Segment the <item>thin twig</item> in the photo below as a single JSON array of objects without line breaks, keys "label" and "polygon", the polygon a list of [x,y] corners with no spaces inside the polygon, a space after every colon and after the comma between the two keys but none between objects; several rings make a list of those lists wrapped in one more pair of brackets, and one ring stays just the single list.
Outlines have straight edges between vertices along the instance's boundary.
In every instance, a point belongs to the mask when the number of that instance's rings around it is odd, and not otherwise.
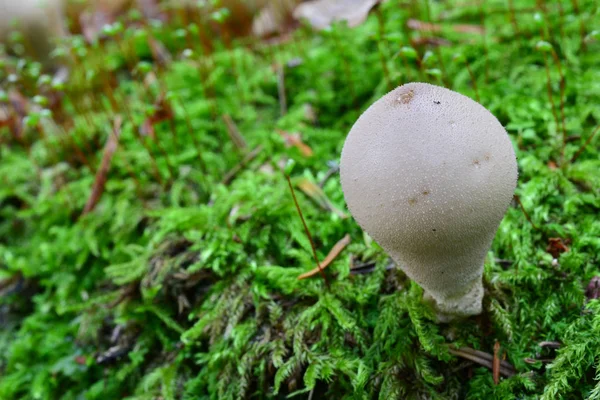
[{"label": "thin twig", "polygon": [[576,161],[588,145],[590,144],[594,137],[600,129],[600,125],[598,125],[593,132],[584,143],[577,151],[571,159],[570,162],[572,163]]},{"label": "thin twig", "polygon": [[[470,348],[464,347],[456,349],[450,347],[449,352],[454,355],[467,359],[492,370],[493,366],[493,356],[487,353],[476,350]],[[504,361],[500,361],[500,365],[499,370],[501,375],[508,377],[512,376],[516,374],[514,367],[508,362],[503,360]]]},{"label": "thin twig", "polygon": [[233,178],[251,161],[258,156],[263,149],[263,145],[259,145],[253,150],[244,157],[240,163],[239,163],[226,174],[222,180],[221,183],[226,185],[230,183]]},{"label": "thin twig", "polygon": [[500,349],[500,344],[497,340],[494,345],[493,361],[492,366],[493,380],[495,385],[499,385],[498,384],[500,380],[500,366],[501,362],[499,353]]},{"label": "thin twig", "polygon": [[337,257],[351,241],[351,238],[349,234],[347,234],[335,244],[325,258],[320,264],[320,269],[316,268],[312,270],[302,274],[298,276],[298,280],[304,279],[315,275],[320,272],[320,270],[324,269],[333,261],[337,258]]},{"label": "thin twig", "polygon": [[525,209],[521,201],[519,196],[515,194],[514,196],[513,196],[515,200],[519,205],[527,220],[534,228],[534,229],[539,230],[539,228],[534,224],[529,215]]},{"label": "thin twig", "polygon": [[283,116],[287,114],[287,101],[285,85],[285,73],[284,66],[278,63],[275,68],[277,73],[278,95],[279,102],[280,108],[280,116]]},{"label": "thin twig", "polygon": [[313,256],[316,263],[318,269],[327,287],[329,288],[329,283],[325,274],[321,266],[316,252],[316,248],[313,240],[307,225],[304,218],[303,214],[299,206],[292,183],[290,177],[286,174],[285,176],[289,186],[294,202],[296,208],[301,220],[306,234],[309,240],[311,247]]},{"label": "thin twig", "polygon": [[97,171],[91,193],[86,203],[81,215],[87,214],[93,210],[99,201],[104,191],[108,173],[113,156],[118,146],[121,130],[122,120],[120,116],[117,116],[114,121],[112,130],[104,148],[104,151],[100,166]]},{"label": "thin twig", "polygon": [[235,123],[232,118],[228,114],[224,114],[222,117],[226,125],[227,132],[231,140],[234,144],[237,149],[244,152],[248,149],[248,144]]}]

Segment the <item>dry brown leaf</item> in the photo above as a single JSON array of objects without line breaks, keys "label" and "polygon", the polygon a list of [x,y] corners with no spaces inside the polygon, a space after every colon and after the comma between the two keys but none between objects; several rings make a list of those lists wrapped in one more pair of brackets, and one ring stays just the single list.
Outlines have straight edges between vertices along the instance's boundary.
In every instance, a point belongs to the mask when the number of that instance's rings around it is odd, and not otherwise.
[{"label": "dry brown leaf", "polygon": [[315,275],[319,273],[334,261],[347,245],[351,242],[351,238],[349,234],[346,234],[343,238],[336,243],[322,262],[319,264],[320,268],[318,267],[314,269],[302,274],[298,276],[298,280],[304,279]]},{"label": "dry brown leaf", "polygon": [[122,120],[120,116],[117,116],[114,121],[113,128],[104,148],[103,155],[100,166],[97,170],[91,193],[89,197],[82,213],[82,216],[92,211],[99,201],[104,191],[108,173],[112,158],[118,146],[118,143],[121,131]]},{"label": "dry brown leaf", "polygon": [[346,214],[332,204],[323,191],[317,184],[306,178],[301,178],[295,179],[295,185],[303,191],[307,195],[315,201],[318,205],[327,210],[333,212],[343,219],[347,218]]},{"label": "dry brown leaf", "polygon": [[228,135],[236,148],[242,152],[246,152],[248,148],[248,144],[247,143],[236,124],[233,120],[230,115],[224,114],[222,117],[226,125]]},{"label": "dry brown leaf", "polygon": [[293,146],[299,149],[302,154],[306,157],[310,157],[313,155],[313,151],[310,146],[309,146],[302,141],[300,133],[294,132],[295,133],[290,133],[282,130],[278,130],[279,135],[284,139],[286,147],[291,147]]},{"label": "dry brown leaf", "polygon": [[338,21],[346,21],[349,27],[355,27],[363,23],[366,19],[371,9],[382,0],[316,0],[300,4],[293,12],[293,17],[298,20],[302,19],[306,19],[314,29],[323,29],[327,27],[332,23]]},{"label": "dry brown leaf", "polygon": [[484,28],[478,25],[460,24],[449,25],[445,26],[438,24],[430,23],[414,19],[409,19],[407,22],[407,26],[411,29],[419,31],[434,32],[440,32],[446,27],[458,33],[462,33],[479,34],[481,35],[485,33]]},{"label": "dry brown leaf", "polygon": [[494,345],[493,361],[492,366],[493,380],[495,385],[499,385],[498,384],[500,380],[500,363],[501,363],[499,351],[500,351],[500,344],[497,340]]}]

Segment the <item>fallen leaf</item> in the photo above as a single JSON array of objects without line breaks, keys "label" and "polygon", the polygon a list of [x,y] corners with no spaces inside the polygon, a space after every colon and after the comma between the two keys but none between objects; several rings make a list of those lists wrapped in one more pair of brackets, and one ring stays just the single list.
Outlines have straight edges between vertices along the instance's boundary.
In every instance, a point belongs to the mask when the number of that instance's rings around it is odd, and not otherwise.
[{"label": "fallen leaf", "polygon": [[104,191],[108,173],[113,155],[117,148],[119,139],[121,132],[122,119],[118,116],[114,119],[113,128],[104,148],[103,155],[100,166],[97,170],[91,193],[82,212],[82,216],[92,211],[99,201]]},{"label": "fallen leaf", "polygon": [[302,141],[300,133],[290,133],[282,130],[278,130],[279,135],[284,139],[286,147],[291,147],[293,146],[299,149],[302,154],[306,157],[309,157],[313,155],[313,151],[310,146],[307,145]]},{"label": "fallen leaf", "polygon": [[441,32],[445,28],[451,29],[455,32],[460,33],[464,33],[477,34],[481,35],[485,33],[484,28],[478,25],[461,24],[447,25],[443,25],[431,23],[426,22],[414,19],[409,19],[407,22],[407,26],[411,29],[419,31],[434,32]]},{"label": "fallen leaf", "polygon": [[333,212],[343,219],[347,218],[347,215],[332,204],[323,191],[319,186],[310,180],[303,177],[295,179],[295,185],[303,191],[307,195],[312,199],[320,206],[324,209]]},{"label": "fallen leaf", "polygon": [[492,366],[493,380],[495,385],[498,385],[500,378],[500,364],[501,362],[499,353],[500,349],[500,344],[497,340],[494,345],[493,361]]},{"label": "fallen leaf", "polygon": [[239,129],[233,120],[228,114],[224,114],[222,117],[226,125],[227,132],[231,140],[234,144],[237,149],[243,152],[246,152],[248,148],[248,145],[245,139],[241,133]]},{"label": "fallen leaf", "polygon": [[320,268],[318,267],[311,270],[298,276],[298,281],[306,278],[311,277],[319,273],[334,261],[335,259],[351,241],[351,238],[349,234],[346,234],[343,238],[336,243],[325,258],[321,263],[319,263]]},{"label": "fallen leaf", "polygon": [[264,6],[254,18],[252,22],[252,32],[255,36],[262,37],[266,37],[278,33],[284,32],[289,25],[289,23],[293,9],[302,0],[278,0],[268,2],[268,4]]},{"label": "fallen leaf", "polygon": [[298,20],[302,19],[306,19],[314,29],[323,29],[327,27],[332,23],[338,21],[346,21],[349,27],[355,27],[363,23],[366,19],[371,9],[382,0],[316,0],[300,4],[293,12],[293,17]]},{"label": "fallen leaf", "polygon": [[[494,358],[491,354],[476,350],[467,347],[463,347],[456,349],[452,347],[447,348],[451,354],[467,359],[492,370],[493,366],[493,360]],[[499,367],[500,375],[507,377],[515,375],[516,371],[512,365],[509,362],[502,360]]]}]

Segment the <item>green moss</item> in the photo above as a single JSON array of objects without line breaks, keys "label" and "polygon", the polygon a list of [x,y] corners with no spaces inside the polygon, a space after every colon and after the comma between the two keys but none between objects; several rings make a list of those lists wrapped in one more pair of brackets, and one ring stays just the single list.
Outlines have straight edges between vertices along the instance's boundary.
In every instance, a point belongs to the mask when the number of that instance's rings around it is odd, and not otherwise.
[{"label": "green moss", "polygon": [[[539,8],[534,1],[513,1],[517,32],[506,2],[492,1],[479,6],[458,2],[412,2],[410,7],[391,1],[381,5],[382,28],[375,14],[354,30],[340,24],[319,33],[301,27],[286,44],[216,44],[210,54],[194,39],[192,53],[181,56],[189,41],[180,39],[180,26],[167,24],[147,29],[154,39],[165,44],[174,61],[156,64],[142,35],[88,48],[90,56],[79,61],[54,112],[56,124],[45,116],[38,127],[26,127],[22,139],[15,138],[8,127],[0,127],[0,399],[143,399],[338,398],[600,399],[600,312],[598,300],[589,300],[584,290],[598,271],[600,244],[600,155],[597,136],[579,153],[579,149],[600,121],[599,43],[590,32],[599,29],[600,13],[594,1],[578,1],[578,13],[568,1]],[[507,211],[485,265],[485,314],[453,324],[435,324],[421,298],[422,290],[389,264],[387,256],[353,222],[330,208],[346,209],[337,175],[324,180],[337,162],[344,137],[362,110],[389,89],[409,80],[427,80],[479,99],[507,128],[518,155],[520,175],[517,194],[532,223],[516,203]],[[353,242],[326,270],[328,286],[319,275],[300,281],[298,275],[315,267],[310,244],[297,213],[281,167],[287,158],[297,161],[291,178],[320,259],[348,232]],[[450,346],[474,348],[492,354],[496,339],[517,373],[495,385],[490,370],[450,354]],[[117,116],[122,119],[122,132],[101,199],[91,213],[81,216]],[[53,93],[47,86],[36,87],[37,75],[10,58],[1,68],[0,80],[30,96]],[[156,120],[154,137],[140,135],[140,125],[166,103],[172,110],[172,119]],[[428,15],[443,27],[441,32],[417,32],[406,28],[407,18],[426,20]],[[422,68],[399,49],[419,41],[440,42],[441,46],[415,44],[419,57],[431,51]],[[314,154],[308,158],[295,146],[288,147],[280,132],[298,133]],[[229,115],[247,144],[246,149],[235,145],[222,116]],[[569,248],[554,261],[547,249],[550,238],[561,238]],[[300,182],[321,183],[324,197],[316,199],[299,190]],[[283,67],[287,112],[283,115],[277,69]],[[560,62],[560,71],[551,54],[535,50],[540,39],[550,44]],[[459,24],[482,24],[486,34],[460,32]],[[366,274],[356,274],[351,265],[373,264]],[[542,341],[560,341],[559,350],[539,346]],[[20,84],[8,84],[7,74],[19,72]],[[549,66],[550,102],[544,55]],[[563,147],[563,121],[568,137]]]}]

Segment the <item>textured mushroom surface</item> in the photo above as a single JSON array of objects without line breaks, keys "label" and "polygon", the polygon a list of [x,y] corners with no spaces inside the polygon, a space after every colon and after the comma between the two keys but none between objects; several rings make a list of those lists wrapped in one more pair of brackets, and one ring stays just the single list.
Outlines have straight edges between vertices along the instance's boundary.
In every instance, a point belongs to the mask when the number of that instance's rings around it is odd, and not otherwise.
[{"label": "textured mushroom surface", "polygon": [[49,66],[53,64],[50,54],[54,48],[52,40],[66,35],[63,5],[63,0],[0,0],[0,43],[5,43],[12,31],[20,31],[23,35],[26,49],[31,55],[44,64]]},{"label": "textured mushroom surface", "polygon": [[496,118],[480,104],[454,91],[425,83],[409,83],[395,89],[374,103],[360,116],[348,135],[341,155],[341,180],[345,198],[351,213],[364,230],[380,244],[409,276],[424,288],[426,297],[434,300],[441,321],[460,315],[480,314],[483,293],[482,278],[484,260],[499,224],[512,198],[518,175],[515,153],[506,131]]}]

